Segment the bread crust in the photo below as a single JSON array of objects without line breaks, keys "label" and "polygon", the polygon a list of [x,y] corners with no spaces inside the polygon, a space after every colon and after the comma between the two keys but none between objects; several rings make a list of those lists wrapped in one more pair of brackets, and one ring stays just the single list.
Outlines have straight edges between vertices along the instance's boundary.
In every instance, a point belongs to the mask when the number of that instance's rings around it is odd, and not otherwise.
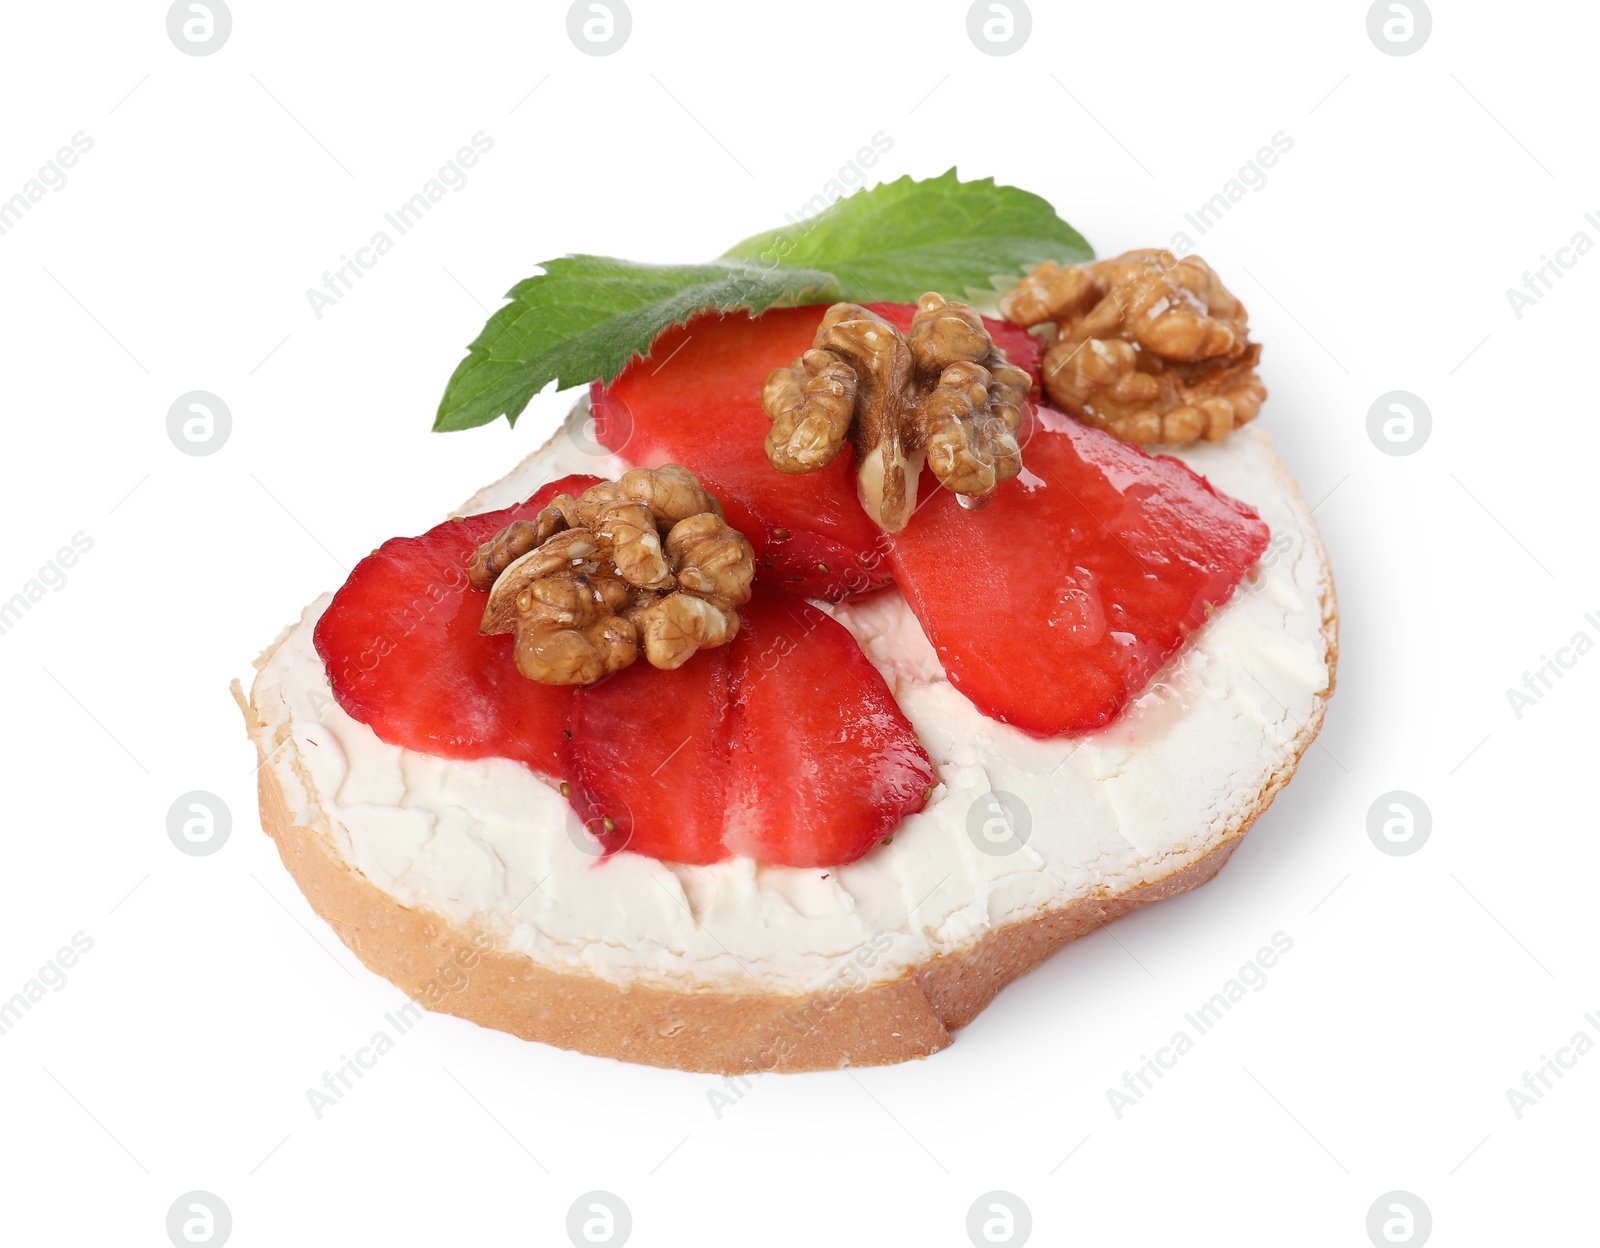
[{"label": "bread crust", "polygon": [[951,1044],[953,1032],[973,1020],[1003,987],[1046,959],[1056,949],[1142,906],[1185,892],[1213,878],[1290,777],[1321,726],[1337,662],[1337,610],[1330,576],[1322,599],[1330,678],[1286,761],[1213,849],[1200,859],[1133,890],[1083,898],[1039,916],[998,928],[965,950],[932,958],[892,981],[804,994],[679,991],[647,984],[621,985],[584,972],[551,969],[522,954],[496,949],[486,937],[426,910],[403,905],[344,862],[313,812],[296,812],[260,745],[263,723],[239,695],[261,757],[258,785],[263,826],[310,905],[369,969],[396,984],[421,1006],[557,1047],[663,1067],[728,1075],[888,1064],[931,1055]]},{"label": "bread crust", "polygon": [[[488,934],[458,925],[425,908],[403,905],[341,858],[323,812],[295,810],[262,743],[267,729],[254,704],[233,687],[261,759],[258,787],[263,828],[275,841],[282,861],[311,905],[366,967],[403,989],[420,1006],[561,1048],[656,1066],[730,1075],[890,1064],[931,1055],[953,1043],[952,1033],[972,1021],[1003,987],[1045,960],[1056,949],[1142,906],[1185,892],[1213,878],[1288,780],[1319,731],[1337,679],[1338,615],[1332,573],[1320,544],[1323,634],[1329,678],[1277,771],[1207,854],[1139,887],[1084,897],[1035,917],[1000,926],[965,949],[927,959],[894,980],[802,994],[671,988],[647,983],[621,984],[581,971],[551,968],[526,955],[496,948]],[[295,745],[274,741],[272,752]]]}]

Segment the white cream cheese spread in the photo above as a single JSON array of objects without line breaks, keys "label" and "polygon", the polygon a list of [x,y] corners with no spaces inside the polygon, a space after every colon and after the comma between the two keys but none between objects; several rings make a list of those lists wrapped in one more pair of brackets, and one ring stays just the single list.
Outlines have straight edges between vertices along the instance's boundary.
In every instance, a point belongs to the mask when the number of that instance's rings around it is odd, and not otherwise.
[{"label": "white cream cheese spread", "polygon": [[[830,608],[880,668],[941,777],[924,811],[906,818],[890,840],[848,867],[813,869],[764,866],[742,858],[707,866],[673,865],[625,852],[600,861],[559,793],[516,762],[446,760],[387,744],[333,703],[311,632],[329,597],[314,602],[265,663],[254,688],[261,742],[294,810],[323,812],[336,851],[353,868],[405,906],[426,908],[555,969],[583,970],[613,981],[804,993],[844,975],[889,981],[932,956],[960,951],[995,929],[1090,895],[1118,892],[1164,877],[1206,855],[1258,804],[1263,791],[1294,758],[1319,718],[1330,675],[1323,616],[1332,591],[1311,514],[1259,426],[1248,426],[1221,442],[1175,452],[1219,489],[1254,505],[1271,528],[1272,542],[1259,565],[1124,715],[1104,730],[1076,738],[1037,740],[984,716],[948,682],[917,620],[895,589]],[[613,456],[593,454],[565,432],[463,508],[464,513],[510,506],[555,477],[577,472],[614,477],[630,465]]]}]

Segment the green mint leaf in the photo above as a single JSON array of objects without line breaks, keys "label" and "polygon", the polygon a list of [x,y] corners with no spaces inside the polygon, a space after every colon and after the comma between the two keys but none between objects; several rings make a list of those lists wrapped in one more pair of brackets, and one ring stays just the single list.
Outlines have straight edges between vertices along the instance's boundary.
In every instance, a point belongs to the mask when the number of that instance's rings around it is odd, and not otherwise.
[{"label": "green mint leaf", "polygon": [[748,239],[711,264],[648,265],[596,256],[570,256],[544,264],[544,272],[517,285],[486,325],[450,379],[434,423],[437,432],[475,427],[505,415],[513,424],[533,395],[555,381],[560,388],[614,378],[634,357],[645,355],[658,332],[703,310],[763,312],[767,307],[848,300],[859,302],[912,301],[929,289],[955,297],[993,294],[1040,261],[1081,262],[1094,258],[1088,243],[1041,198],[1016,188],[996,186],[991,178],[961,183],[953,168],[937,178],[919,181],[907,177],[858,192],[808,219]]},{"label": "green mint leaf", "polygon": [[1094,259],[1090,246],[1043,198],[1017,188],[997,186],[991,178],[961,183],[954,168],[939,177],[920,181],[907,177],[855,193],[809,219],[747,239],[726,253],[727,258],[820,268],[838,275],[842,297],[855,302],[914,301],[931,289],[952,297],[995,291],[995,279],[1008,286],[1027,269],[1044,260],[1076,263]]},{"label": "green mint leaf", "polygon": [[543,273],[519,283],[508,295],[510,302],[494,313],[452,375],[438,409],[434,431],[460,430],[489,423],[504,414],[513,425],[532,397],[554,380],[560,388],[615,378],[635,355],[644,356],[658,332],[700,310],[748,310],[753,316],[773,305],[833,301],[841,297],[837,280],[828,271],[796,266],[779,267],[732,259],[698,265],[649,265],[596,256],[577,255],[546,262]]}]

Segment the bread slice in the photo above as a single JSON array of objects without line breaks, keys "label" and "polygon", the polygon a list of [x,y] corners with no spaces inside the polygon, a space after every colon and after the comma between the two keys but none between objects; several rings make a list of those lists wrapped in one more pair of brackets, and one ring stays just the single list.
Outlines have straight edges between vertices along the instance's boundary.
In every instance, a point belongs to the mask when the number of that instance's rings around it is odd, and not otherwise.
[{"label": "bread slice", "polygon": [[[1083,739],[1041,743],[982,717],[943,680],[936,657],[894,589],[835,611],[885,675],[941,771],[929,808],[860,862],[826,872],[766,867],[742,859],[706,867],[663,864],[628,853],[597,863],[556,793],[512,762],[454,763],[386,745],[332,704],[309,638],[323,598],[260,659],[249,702],[236,690],[262,761],[258,774],[263,825],[308,901],[355,954],[423,1006],[564,1048],[667,1067],[727,1074],[892,1063],[937,1052],[1005,986],[1064,944],[1136,908],[1210,880],[1291,775],[1319,729],[1335,678],[1337,617],[1332,576],[1312,517],[1262,429],[1250,425],[1223,443],[1184,449],[1180,455],[1222,489],[1257,506],[1273,530],[1273,544],[1247,581],[1118,723]],[[505,505],[567,471],[614,475],[627,465],[592,451],[577,413],[551,443],[468,503],[465,513]],[[976,832],[1001,793],[1030,825],[1004,855],[987,852]]]}]

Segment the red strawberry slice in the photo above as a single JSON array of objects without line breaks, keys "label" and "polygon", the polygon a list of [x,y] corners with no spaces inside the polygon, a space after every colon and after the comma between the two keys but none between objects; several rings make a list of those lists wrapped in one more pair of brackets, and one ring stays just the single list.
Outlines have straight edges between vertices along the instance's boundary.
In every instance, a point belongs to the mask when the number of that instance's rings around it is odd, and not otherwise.
[{"label": "red strawberry slice", "polygon": [[745,610],[733,657],[737,693],[733,728],[734,788],[730,794],[725,842],[733,851],[767,862],[807,868],[843,864],[861,857],[888,835],[905,815],[921,810],[934,779],[932,765],[882,677],[847,630],[815,606],[791,595],[772,593],[756,596]]},{"label": "red strawberry slice", "polygon": [[[759,579],[778,588],[830,600],[880,587],[891,580],[884,536],[863,512],[856,492],[854,451],[848,446],[825,468],[803,476],[778,473],[766,460],[764,445],[769,423],[759,404],[763,383],[773,368],[790,363],[811,346],[824,306],[771,310],[760,316],[705,314],[663,332],[655,339],[648,359],[636,361],[608,386],[591,390],[597,434],[603,445],[648,468],[675,461],[691,469],[723,504],[729,522],[755,544]],[[1039,352],[1035,340],[1014,325],[986,319],[990,333],[1015,362],[1037,375]],[[872,309],[906,330],[916,309],[910,304],[875,304]]]},{"label": "red strawberry slice", "polygon": [[545,486],[521,506],[446,522],[415,538],[393,538],[358,564],[315,626],[314,644],[325,665],[337,704],[389,743],[448,758],[473,759],[495,756],[517,759],[545,776],[558,774],[557,754],[571,699],[570,688],[539,685],[521,676],[514,667],[512,635],[480,636],[478,629],[487,596],[469,589],[465,571],[475,549],[514,519],[532,519],[556,493],[580,493],[598,478],[573,475]]},{"label": "red strawberry slice", "polygon": [[1266,548],[1270,532],[1253,509],[1221,493],[1175,458],[1149,454],[1047,408],[1038,409],[1037,431],[1025,449],[1023,476],[1004,484],[990,507],[978,512],[963,511],[946,491],[928,501],[892,543],[894,577],[935,647],[952,682],[985,714],[1040,737],[1088,731],[1111,721],[1212,611],[1230,598],[1241,578]]},{"label": "red strawberry slice", "polygon": [[807,867],[839,865],[859,858],[893,830],[903,816],[923,808],[933,769],[887,686],[846,629],[801,598],[760,588],[741,613],[741,632],[731,647],[700,654],[675,673],[663,673],[638,665],[603,683],[580,691],[574,699],[564,766],[573,805],[607,850],[628,849],[673,862],[711,863],[734,851],[773,864]]},{"label": "red strawberry slice", "polygon": [[707,864],[724,858],[723,829],[731,771],[730,740],[732,685],[731,647],[703,651],[677,670],[662,671],[640,661],[600,684],[576,692],[568,724],[572,737],[562,755],[566,791],[581,820],[609,854],[624,848],[662,860]]}]

